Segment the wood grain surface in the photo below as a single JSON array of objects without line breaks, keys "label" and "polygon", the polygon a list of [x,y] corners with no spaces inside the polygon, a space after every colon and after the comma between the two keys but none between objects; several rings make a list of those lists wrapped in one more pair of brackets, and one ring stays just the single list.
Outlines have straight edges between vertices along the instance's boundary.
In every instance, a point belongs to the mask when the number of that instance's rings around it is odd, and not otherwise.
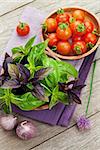
[{"label": "wood grain surface", "polygon": [[[33,122],[38,129],[38,133],[36,137],[28,141],[25,141],[18,139],[14,132],[15,131],[9,132],[5,132],[1,127],[0,130],[0,150],[11,150],[13,147],[13,150],[31,150],[29,149],[36,150],[100,150],[100,118],[100,86],[100,49],[99,47],[95,58],[96,60],[97,58],[97,63],[94,81],[93,86],[93,90],[90,107],[88,115],[89,116],[92,123],[92,128],[90,131],[83,133],[78,132],[77,127],[76,129],[75,122],[76,116],[83,114],[85,110],[87,99],[89,92],[89,88],[91,73],[91,69],[86,82],[87,86],[83,89],[81,97],[83,104],[80,106],[78,106],[68,129],[64,127],[55,126],[55,127],[35,121],[33,121]],[[0,53],[1,55],[9,39],[19,20],[20,16],[24,9],[28,6],[35,7],[39,9],[48,13],[55,9],[65,6],[81,6],[88,9],[93,12],[100,18],[100,0],[69,0],[71,1],[63,0],[31,0],[20,0],[19,2],[15,0],[10,1],[10,0],[5,1],[1,0],[0,1]],[[25,118],[21,116],[19,116],[20,121],[25,119]]]}]

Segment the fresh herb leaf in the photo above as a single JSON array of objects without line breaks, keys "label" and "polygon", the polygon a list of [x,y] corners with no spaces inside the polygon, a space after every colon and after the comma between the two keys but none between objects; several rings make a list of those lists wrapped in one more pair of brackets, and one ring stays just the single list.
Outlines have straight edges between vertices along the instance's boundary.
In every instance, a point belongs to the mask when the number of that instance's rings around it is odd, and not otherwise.
[{"label": "fresh herb leaf", "polygon": [[31,49],[36,37],[37,36],[32,37],[25,45],[25,50],[27,54],[29,53],[30,49]]},{"label": "fresh herb leaf", "polygon": [[[27,92],[29,93],[26,93],[23,95],[19,97],[18,98],[18,99],[17,100],[17,97],[15,97],[12,99],[12,103],[16,105],[22,110],[23,110],[27,111],[32,110],[45,104],[45,102],[43,101],[38,100],[38,99],[31,94],[31,92]],[[19,99],[19,102],[18,100]]]},{"label": "fresh herb leaf", "polygon": [[81,101],[78,95],[76,94],[80,92],[80,90],[86,85],[79,85],[75,84],[77,83],[77,80],[73,80],[67,83],[59,83],[59,90],[67,94],[68,96],[69,103],[73,103],[73,101],[79,104],[81,104]]},{"label": "fresh herb leaf", "polygon": [[32,95],[43,101],[49,102],[47,101],[49,101],[48,96],[45,95],[45,91],[43,86],[42,85],[38,83],[39,84],[34,85],[34,89],[32,91]]},{"label": "fresh herb leaf", "polygon": [[35,72],[34,77],[34,82],[42,80],[51,73],[53,69],[49,67],[47,68],[43,68]]},{"label": "fresh herb leaf", "polygon": [[13,62],[13,60],[6,52],[4,62],[3,63],[4,75],[7,76],[8,76],[8,64]]},{"label": "fresh herb leaf", "polygon": [[21,86],[18,80],[14,79],[9,79],[11,80],[5,80],[2,86],[0,87],[2,88],[7,89],[11,88],[9,89],[15,88],[19,88]]},{"label": "fresh herb leaf", "polygon": [[20,81],[22,84],[25,83],[23,84],[27,83],[28,80],[30,76],[30,72],[26,67],[21,64],[17,64],[18,69],[21,76],[20,77]]},{"label": "fresh herb leaf", "polygon": [[13,48],[12,49],[12,53],[15,54],[19,52],[20,54],[20,52],[24,52],[24,48],[21,46]]},{"label": "fresh herb leaf", "polygon": [[58,84],[54,89],[52,93],[51,100],[49,104],[49,109],[50,109],[58,103],[61,102],[65,104],[66,105],[70,104],[68,102],[68,96],[63,92],[59,91],[59,89]]},{"label": "fresh herb leaf", "polygon": [[67,76],[68,73],[69,75],[74,77],[77,78],[78,76],[78,72],[72,64],[65,62],[61,61],[57,61],[59,66],[59,70],[62,74],[63,73],[65,72]]},{"label": "fresh herb leaf", "polygon": [[9,62],[8,67],[8,72],[10,76],[12,79],[16,79],[19,78],[19,74],[18,67],[14,64],[10,64]]}]

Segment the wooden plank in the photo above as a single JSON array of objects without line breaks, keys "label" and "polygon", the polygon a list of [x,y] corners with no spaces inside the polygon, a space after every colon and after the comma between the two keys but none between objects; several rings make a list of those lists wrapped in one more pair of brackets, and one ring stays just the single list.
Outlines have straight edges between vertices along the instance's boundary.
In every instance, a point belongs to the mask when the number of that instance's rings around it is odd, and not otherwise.
[{"label": "wooden plank", "polygon": [[26,0],[28,1],[24,0],[12,0],[14,1],[10,0],[6,1],[2,0],[0,0],[0,16],[1,16],[16,9],[22,7],[20,6],[24,6],[32,2],[34,1],[32,0]]},{"label": "wooden plank", "polygon": [[92,129],[90,131],[84,132],[83,133],[78,131],[76,127],[75,126],[72,128],[66,131],[61,133],[61,134],[56,136],[56,137],[53,138],[48,141],[47,141],[40,145],[35,148],[31,149],[32,150],[48,150],[46,149],[51,150],[100,150],[100,116],[99,118],[100,114],[100,113],[99,113],[95,115],[90,118],[92,126]]},{"label": "wooden plank", "polygon": [[[56,126],[54,127],[41,123],[34,121],[33,122],[38,130],[38,136],[34,138],[31,140],[27,141],[23,141],[19,139],[16,137],[14,132],[4,132],[0,127],[0,148],[3,150],[11,150],[12,146],[13,148],[13,150],[17,150],[15,149],[22,150],[27,150],[40,144],[47,140],[48,140],[53,137],[67,130],[67,128],[63,127]],[[99,75],[100,71],[99,67],[100,65],[100,61],[98,61],[97,64],[95,75],[93,87],[93,91],[91,101],[91,103],[88,116],[90,116],[100,111],[99,92],[100,94],[100,82]],[[89,86],[88,84],[87,87],[83,90],[81,98],[83,100],[83,104],[82,105],[78,105],[75,113],[73,117],[71,122],[70,127],[74,125],[75,123],[76,116],[82,115],[85,111],[86,106],[86,102],[89,92]],[[87,80],[87,83],[89,84],[90,73],[89,76]],[[22,118],[18,117],[21,119],[25,120],[24,119],[22,116]],[[20,144],[20,148],[19,146]]]}]

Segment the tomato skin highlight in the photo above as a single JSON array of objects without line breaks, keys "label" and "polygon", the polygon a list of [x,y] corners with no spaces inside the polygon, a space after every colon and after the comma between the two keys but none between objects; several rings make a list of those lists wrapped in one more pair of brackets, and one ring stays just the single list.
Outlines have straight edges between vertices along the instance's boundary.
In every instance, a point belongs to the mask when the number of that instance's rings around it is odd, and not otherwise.
[{"label": "tomato skin highlight", "polygon": [[49,43],[47,44],[51,47],[57,45],[58,39],[56,33],[50,33],[52,34],[48,34]]},{"label": "tomato skin highlight", "polygon": [[82,37],[77,35],[73,35],[72,38],[72,42],[81,41],[82,39]]},{"label": "tomato skin highlight", "polygon": [[96,44],[97,40],[97,39],[96,35],[95,35],[91,33],[86,33],[88,34],[85,34],[83,38],[86,43]]},{"label": "tomato skin highlight", "polygon": [[69,55],[71,51],[71,46],[69,42],[59,41],[57,44],[57,52],[60,54],[65,55]]},{"label": "tomato skin highlight", "polygon": [[86,33],[92,32],[94,28],[94,26],[92,22],[90,21],[85,21],[84,24],[86,28]]},{"label": "tomato skin highlight", "polygon": [[72,32],[70,28],[69,26],[68,28],[68,26],[64,28],[64,29],[59,26],[58,27],[56,31],[57,35],[57,36],[60,40],[64,40],[65,41],[71,37],[72,36]]},{"label": "tomato skin highlight", "polygon": [[29,34],[30,30],[30,28],[28,24],[19,22],[19,24],[16,28],[16,31],[19,36],[25,36]]},{"label": "tomato skin highlight", "polygon": [[84,11],[80,10],[75,10],[72,14],[75,19],[78,20],[79,20],[83,21],[85,17],[85,15]]},{"label": "tomato skin highlight", "polygon": [[56,19],[53,18],[49,18],[47,19],[45,25],[46,23],[47,31],[50,32],[55,32],[57,28],[57,24]]},{"label": "tomato skin highlight", "polygon": [[69,15],[66,13],[62,13],[64,14],[58,14],[56,18],[57,23],[65,23],[69,21]]},{"label": "tomato skin highlight", "polygon": [[72,45],[72,49],[74,53],[75,54],[79,55],[85,53],[87,50],[86,43],[83,41],[76,41],[78,42],[74,42]]}]

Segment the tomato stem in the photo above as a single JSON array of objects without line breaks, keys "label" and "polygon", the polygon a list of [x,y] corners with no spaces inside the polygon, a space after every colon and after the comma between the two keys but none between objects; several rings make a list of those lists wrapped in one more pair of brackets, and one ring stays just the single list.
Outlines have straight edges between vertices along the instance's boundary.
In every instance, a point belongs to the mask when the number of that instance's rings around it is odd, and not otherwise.
[{"label": "tomato stem", "polygon": [[68,26],[68,24],[66,23],[60,23],[59,25],[60,29],[64,29],[63,30],[67,28]]},{"label": "tomato stem", "polygon": [[100,37],[100,35],[95,28],[94,31],[91,33],[95,34],[95,35]]},{"label": "tomato stem", "polygon": [[61,7],[59,10],[58,8],[57,14],[64,14],[64,11]]},{"label": "tomato stem", "polygon": [[46,23],[43,23],[42,25],[42,29],[44,30],[45,33],[47,31],[47,27]]},{"label": "tomato stem", "polygon": [[76,52],[76,54],[81,54],[82,53],[81,50],[81,46],[80,45],[76,45],[78,46],[74,46],[76,47],[74,48]]},{"label": "tomato stem", "polygon": [[21,22],[19,22],[19,27],[22,29],[24,29],[25,25],[25,23]]},{"label": "tomato stem", "polygon": [[71,23],[75,22],[75,18],[71,17],[69,21],[71,22],[69,23]]},{"label": "tomato stem", "polygon": [[86,28],[84,24],[85,23],[80,23],[79,25],[78,23],[77,30],[78,32],[82,32],[86,30]]}]

